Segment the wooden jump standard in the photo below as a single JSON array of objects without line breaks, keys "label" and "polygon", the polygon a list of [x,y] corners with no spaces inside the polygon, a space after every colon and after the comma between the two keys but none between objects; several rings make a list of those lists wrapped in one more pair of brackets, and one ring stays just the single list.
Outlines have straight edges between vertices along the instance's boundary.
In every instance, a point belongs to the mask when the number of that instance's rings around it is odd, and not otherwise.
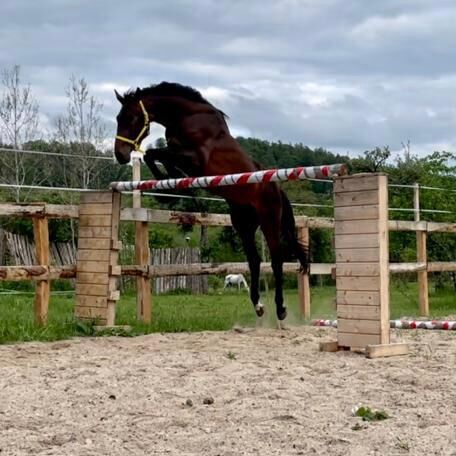
[{"label": "wooden jump standard", "polygon": [[144,181],[115,182],[111,184],[112,191],[83,193],[81,199],[76,281],[76,317],[84,319],[98,319],[101,325],[114,326],[115,316],[115,303],[119,296],[117,285],[120,269],[118,262],[118,252],[120,245],[118,238],[118,228],[120,217],[120,191],[183,188],[206,188],[225,185],[242,185],[251,183],[334,177],[336,273],[338,332],[337,341],[321,344],[321,350],[330,351],[365,348],[369,357],[388,356],[408,353],[407,344],[389,344],[389,274],[388,251],[388,209],[387,176],[380,174],[368,174],[340,177],[335,177],[346,172],[344,165],[260,171],[221,176]]},{"label": "wooden jump standard", "polygon": [[388,180],[385,174],[364,174],[351,176],[335,177],[334,184],[335,248],[336,260],[336,298],[338,326],[337,331],[337,341],[320,343],[321,351],[336,351],[342,349],[352,349],[365,348],[368,358],[408,354],[408,344],[390,344],[389,303],[388,197]]}]

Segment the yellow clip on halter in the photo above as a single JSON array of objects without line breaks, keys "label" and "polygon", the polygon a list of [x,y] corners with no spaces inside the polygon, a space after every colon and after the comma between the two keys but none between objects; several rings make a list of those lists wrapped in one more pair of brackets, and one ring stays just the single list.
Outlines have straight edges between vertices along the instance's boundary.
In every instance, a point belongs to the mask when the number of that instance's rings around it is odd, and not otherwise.
[{"label": "yellow clip on halter", "polygon": [[141,138],[146,131],[148,132],[149,128],[149,124],[150,122],[148,113],[144,106],[144,105],[141,99],[139,103],[144,115],[144,125],[143,127],[137,136],[134,140],[118,135],[117,134],[115,138],[127,143],[132,144],[134,147],[135,151],[138,151],[144,154],[144,152],[140,147]]}]

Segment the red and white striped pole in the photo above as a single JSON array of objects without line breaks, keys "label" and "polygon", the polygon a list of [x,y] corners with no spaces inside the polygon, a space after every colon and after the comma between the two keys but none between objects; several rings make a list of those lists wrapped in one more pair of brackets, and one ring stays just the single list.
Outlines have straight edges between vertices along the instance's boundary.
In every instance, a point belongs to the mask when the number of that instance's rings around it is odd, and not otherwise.
[{"label": "red and white striped pole", "polygon": [[[456,321],[448,320],[390,320],[390,329],[416,329],[439,330],[456,330]],[[337,328],[337,320],[331,320],[319,319],[311,321],[313,326],[328,327],[332,327]]]},{"label": "red and white striped pole", "polygon": [[339,175],[343,175],[347,173],[346,165],[342,164],[335,164],[313,167],[301,167],[282,169],[274,169],[224,175],[210,176],[192,177],[173,179],[138,181],[131,181],[111,182],[110,188],[117,191],[126,191],[141,190],[139,191],[166,189],[205,188],[211,188],[223,186],[236,186],[248,184],[264,183],[297,180],[330,178]]}]

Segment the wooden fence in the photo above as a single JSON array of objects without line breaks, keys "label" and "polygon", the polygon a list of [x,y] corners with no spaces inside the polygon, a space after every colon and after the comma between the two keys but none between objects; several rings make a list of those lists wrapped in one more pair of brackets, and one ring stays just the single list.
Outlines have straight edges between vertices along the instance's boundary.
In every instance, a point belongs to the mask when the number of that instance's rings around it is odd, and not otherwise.
[{"label": "wooden fence", "polygon": [[[35,243],[26,236],[13,233],[0,229],[0,266],[8,265],[17,266],[31,265],[36,264],[36,250]],[[154,282],[154,293],[159,294],[178,289],[186,289],[194,293],[207,293],[208,289],[207,275],[202,276],[188,275],[186,276],[174,276],[158,277]],[[151,265],[183,265],[201,262],[200,248],[194,248],[184,247],[182,248],[169,248],[151,249]],[[75,264],[77,251],[72,242],[65,243],[49,243],[50,255],[50,265],[59,266]],[[124,264],[133,263],[135,255],[135,246],[126,244],[120,252],[120,262]],[[123,281],[124,288],[132,279],[124,275]]]},{"label": "wooden fence", "polygon": [[[34,223],[35,249],[37,259],[36,263],[23,266],[0,266],[0,280],[34,280],[37,284],[35,303],[36,321],[42,323],[46,321],[49,286],[50,281],[59,278],[74,278],[76,273],[76,264],[52,265],[46,253],[50,251],[48,228],[48,219],[78,218],[78,206],[46,204],[0,204],[0,216],[30,217]],[[420,221],[395,221],[389,220],[388,225],[389,231],[417,232],[421,245],[416,263],[393,263],[388,266],[391,273],[420,273],[419,281],[427,280],[427,272],[456,271],[456,261],[444,262],[428,262],[425,247],[428,235],[435,232],[456,233],[456,223],[443,223]],[[155,278],[161,277],[232,273],[249,271],[247,263],[226,263],[220,264],[192,262],[184,265],[165,265],[153,264],[121,265],[122,276],[150,277]],[[186,223],[210,226],[231,226],[229,215],[221,214],[186,213],[142,208],[123,208],[121,212],[121,220],[139,223],[144,229],[148,222],[177,224]],[[301,238],[308,238],[309,229],[334,228],[334,219],[328,218],[297,216],[296,221]],[[427,286],[419,286],[420,311],[420,315],[429,315]],[[332,274],[335,264],[311,264],[311,274]],[[297,263],[285,263],[284,272],[297,273]],[[271,271],[270,265],[263,263],[261,267],[262,271]],[[302,309],[307,317],[311,309]],[[300,295],[309,292],[300,288]]]}]

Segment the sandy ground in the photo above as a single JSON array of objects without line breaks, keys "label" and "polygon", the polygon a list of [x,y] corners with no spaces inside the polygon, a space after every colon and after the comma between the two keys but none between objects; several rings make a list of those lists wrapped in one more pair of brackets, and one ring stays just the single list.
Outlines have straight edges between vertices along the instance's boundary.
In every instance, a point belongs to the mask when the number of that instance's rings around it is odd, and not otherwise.
[{"label": "sandy ground", "polygon": [[[402,332],[400,337],[413,343],[412,354],[407,357],[371,360],[355,353],[318,353],[318,342],[335,334],[333,329],[304,327],[283,331],[264,329],[212,333],[152,335],[134,338],[96,338],[54,343],[32,343],[0,347],[0,455],[265,455],[456,455],[456,334],[436,331]],[[385,410],[392,418],[382,422],[366,423],[351,415],[351,410],[357,403]]]}]

